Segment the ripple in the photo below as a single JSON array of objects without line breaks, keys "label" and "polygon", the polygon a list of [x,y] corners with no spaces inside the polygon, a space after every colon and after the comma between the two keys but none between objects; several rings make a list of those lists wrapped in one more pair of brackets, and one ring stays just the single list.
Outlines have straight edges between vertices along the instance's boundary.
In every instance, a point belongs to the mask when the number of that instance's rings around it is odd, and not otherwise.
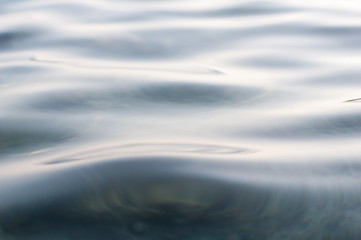
[{"label": "ripple", "polygon": [[[358,136],[361,132],[361,115],[357,114],[349,114],[345,115],[329,116],[326,117],[322,116],[314,118],[303,119],[302,123],[296,123],[292,124],[290,120],[289,120],[281,126],[277,127],[271,126],[266,130],[258,129],[256,134],[265,137],[280,138],[295,139],[310,138],[308,139],[323,138],[331,137],[333,138],[349,136]],[[295,120],[294,120],[296,122],[300,122]]]},{"label": "ripple", "polygon": [[286,5],[282,6],[276,3],[271,4],[266,1],[259,1],[255,2],[248,2],[241,4],[234,4],[227,8],[212,10],[200,13],[199,15],[203,17],[226,17],[241,16],[258,15],[277,14],[279,15],[283,13],[296,11],[300,11],[300,8],[294,8]]},{"label": "ripple", "polygon": [[321,75],[314,77],[312,77],[298,81],[301,83],[311,85],[317,85],[330,87],[349,86],[359,86],[361,83],[361,74],[359,71],[351,70],[349,71],[339,71]]},{"label": "ripple", "polygon": [[44,118],[28,116],[24,119],[11,117],[3,117],[0,121],[0,155],[38,151],[53,146],[58,146],[62,143],[71,139],[78,135],[79,130],[66,124],[67,123],[48,116],[42,116]]},{"label": "ripple", "polygon": [[208,144],[177,143],[131,143],[133,144],[113,145],[111,146],[95,147],[90,151],[78,152],[74,154],[65,156],[60,159],[52,160],[44,164],[59,164],[72,162],[81,160],[86,161],[92,159],[108,157],[123,156],[131,154],[138,154],[136,155],[145,154],[170,154],[179,153],[183,155],[190,154],[216,156],[233,155],[254,153],[257,151],[249,149],[238,147],[222,145]]},{"label": "ripple", "polygon": [[[48,179],[29,183],[35,191],[28,195],[27,199],[35,198],[37,200],[20,207],[15,204],[15,208],[9,207],[0,215],[0,223],[6,233],[17,235],[21,234],[38,236],[46,232],[51,232],[56,228],[61,230],[59,234],[73,234],[81,231],[84,237],[91,237],[83,230],[87,229],[96,235],[99,228],[99,233],[112,233],[116,236],[123,234],[133,236],[138,232],[144,232],[148,236],[152,233],[156,236],[161,236],[163,227],[170,229],[182,227],[188,229],[195,225],[199,227],[196,231],[200,235],[208,224],[215,225],[227,221],[228,217],[221,217],[223,213],[231,211],[233,204],[243,204],[244,211],[256,211],[244,205],[253,204],[264,201],[263,194],[257,194],[258,190],[245,187],[241,190],[245,195],[241,200],[232,203],[235,193],[227,183],[185,172],[194,164],[191,159],[145,157],[141,158],[124,159],[118,158],[118,161],[103,161],[81,167],[73,167],[54,172],[50,175],[43,175],[39,177]],[[55,197],[41,187],[45,183],[58,189]],[[170,233],[171,236],[180,237],[180,231]],[[30,187],[28,182],[21,187]],[[11,216],[7,214],[10,208]],[[44,221],[51,224],[41,224]],[[106,224],[109,228],[103,229]],[[20,214],[22,220],[18,221]],[[12,201],[13,204],[20,201]],[[131,225],[125,228],[119,227]],[[226,229],[230,230],[231,225]],[[49,196],[44,198],[44,194]],[[23,197],[20,202],[24,201]],[[18,230],[14,233],[14,229]]]},{"label": "ripple", "polygon": [[256,96],[261,92],[259,89],[247,87],[228,86],[204,84],[185,84],[155,84],[144,87],[139,91],[143,94],[140,95],[143,99],[156,102],[178,104],[203,105],[208,106],[238,103],[244,101]]},{"label": "ripple", "polygon": [[288,6],[282,6],[275,3],[270,4],[270,3],[262,1],[258,1],[254,3],[247,2],[240,4],[237,3],[230,6],[224,7],[218,9],[202,10],[197,10],[187,11],[181,10],[175,11],[172,9],[161,11],[156,11],[148,12],[140,11],[139,13],[125,14],[122,16],[117,16],[109,17],[108,21],[147,21],[155,19],[164,18],[170,19],[175,18],[227,18],[234,17],[258,15],[279,14],[291,12],[300,11],[302,8],[296,8]]},{"label": "ripple", "polygon": [[14,31],[0,32],[0,50],[3,51],[15,50],[22,49],[29,44],[30,40],[34,40],[34,37],[40,33],[40,31],[36,30],[31,30],[33,31],[27,30],[17,30],[19,31]]},{"label": "ripple", "polygon": [[[320,181],[329,181],[331,176],[341,170],[347,176],[346,168],[340,168],[340,162],[327,174],[321,169],[328,164],[315,165],[287,163],[283,165],[259,164],[253,162],[233,163],[218,161],[212,163],[195,158],[165,157],[154,157],[147,156],[142,157],[103,159],[97,162],[64,168],[53,165],[43,165],[49,170],[48,174],[37,175],[37,180],[18,179],[18,186],[13,188],[12,195],[18,197],[9,203],[10,194],[6,195],[0,206],[1,211],[0,222],[4,233],[10,236],[39,238],[61,236],[80,239],[98,239],[105,234],[110,234],[110,239],[117,239],[121,236],[134,237],[141,236],[146,239],[155,239],[164,236],[165,230],[171,239],[184,239],[184,231],[191,232],[192,236],[211,236],[218,240],[236,234],[238,238],[260,238],[268,236],[275,237],[284,229],[288,230],[302,226],[304,230],[302,236],[313,236],[317,233],[327,234],[327,226],[333,222],[339,236],[345,233],[351,234],[352,238],[361,232],[352,224],[343,225],[352,216],[348,214],[358,205],[360,193],[329,183],[330,188],[321,187]],[[257,183],[261,175],[270,174],[266,179],[276,178],[288,168],[291,179],[296,172],[299,185],[282,186],[269,182]],[[315,170],[320,171],[317,175],[321,178],[308,183],[310,187],[318,185],[314,188],[300,187],[315,176]],[[236,182],[230,181],[230,176],[234,172],[240,179]],[[219,178],[221,171],[228,176]],[[359,219],[359,215],[355,214],[352,219]],[[348,168],[348,171],[355,171],[355,168]],[[294,231],[290,231],[288,235],[293,236]],[[299,176],[305,176],[301,182]],[[31,193],[24,189],[32,189]],[[343,205],[346,198],[347,206]],[[0,191],[5,191],[1,185]]]},{"label": "ripple", "polygon": [[73,39],[70,37],[59,40],[46,40],[39,42],[43,47],[60,48],[64,48],[73,52],[77,52],[82,55],[89,56],[96,56],[97,58],[124,59],[130,60],[131,59],[163,59],[182,58],[201,53],[214,48],[215,46],[220,47],[228,42],[232,41],[231,35],[233,31],[205,29],[180,28],[182,29],[168,29],[164,30],[160,29],[121,33],[117,36],[105,36],[101,38],[87,37],[80,37]]},{"label": "ripple", "polygon": [[178,106],[183,106],[188,109],[206,107],[234,106],[250,100],[262,94],[262,90],[257,88],[219,85],[187,83],[155,83],[153,84],[145,84],[134,87],[130,86],[115,86],[111,88],[85,89],[49,90],[37,94],[26,102],[31,106],[39,109],[60,111],[61,110],[78,110],[101,109],[127,109],[132,110],[140,108],[163,106],[162,107],[171,110]]},{"label": "ripple", "polygon": [[[359,100],[356,87],[361,83],[358,51],[361,45],[360,9],[356,1],[334,2],[320,1],[264,1],[152,0],[113,0],[95,1],[63,0],[47,1],[1,0],[0,59],[0,240],[7,240],[129,240],[209,240],[302,239],[359,240],[361,235],[360,179],[361,173],[360,155],[357,145],[361,130],[361,114],[357,111]],[[336,106],[327,100],[340,98],[346,102]],[[270,87],[276,91],[264,98],[265,89]]]},{"label": "ripple", "polygon": [[232,61],[235,62],[237,66],[238,65],[242,65],[249,66],[257,68],[286,69],[290,69],[303,68],[307,67],[316,66],[309,62],[301,59],[294,58],[283,56],[285,57],[279,56],[272,56],[264,55],[266,56],[251,57],[243,59],[239,61]]}]

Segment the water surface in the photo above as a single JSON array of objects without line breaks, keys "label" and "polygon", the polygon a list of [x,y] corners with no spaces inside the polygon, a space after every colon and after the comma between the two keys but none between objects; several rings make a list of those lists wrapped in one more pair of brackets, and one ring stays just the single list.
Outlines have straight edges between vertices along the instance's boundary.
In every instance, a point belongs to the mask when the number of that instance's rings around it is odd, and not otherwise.
[{"label": "water surface", "polygon": [[291,3],[283,0],[262,1],[156,0],[119,1],[109,0],[83,1],[1,0],[0,15],[0,238],[6,240],[76,240],[121,239],[208,240],[359,239],[361,235],[361,152],[360,148],[361,120],[360,104],[361,66],[361,5],[356,1],[333,2],[318,0]]}]

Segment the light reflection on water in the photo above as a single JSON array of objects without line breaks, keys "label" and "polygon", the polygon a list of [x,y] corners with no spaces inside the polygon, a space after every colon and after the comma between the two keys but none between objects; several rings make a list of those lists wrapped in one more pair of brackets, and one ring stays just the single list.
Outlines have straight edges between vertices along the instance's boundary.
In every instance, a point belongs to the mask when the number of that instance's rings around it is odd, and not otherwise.
[{"label": "light reflection on water", "polygon": [[359,3],[349,0],[339,4],[320,0],[289,3],[281,0],[275,1],[104,1],[14,1],[1,2],[0,53],[0,238],[5,240],[66,239],[214,239],[241,240],[264,239],[359,239],[361,232],[360,135],[361,131],[360,98],[360,60],[361,20]]}]

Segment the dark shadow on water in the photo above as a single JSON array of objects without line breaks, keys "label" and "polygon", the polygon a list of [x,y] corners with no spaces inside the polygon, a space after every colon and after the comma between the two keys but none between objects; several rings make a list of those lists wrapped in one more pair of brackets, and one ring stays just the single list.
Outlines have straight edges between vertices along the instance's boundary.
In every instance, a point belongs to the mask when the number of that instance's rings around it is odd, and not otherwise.
[{"label": "dark shadow on water", "polygon": [[298,58],[286,56],[279,56],[275,55],[271,56],[269,55],[265,55],[263,56],[250,57],[240,60],[231,61],[234,65],[247,66],[263,69],[295,69],[300,68],[315,67],[316,65],[304,59],[304,56]]},{"label": "dark shadow on water", "polygon": [[112,22],[125,21],[141,21],[158,19],[167,18],[165,19],[182,18],[186,19],[189,18],[219,18],[238,17],[242,17],[258,15],[280,14],[294,12],[298,12],[302,10],[301,8],[296,8],[288,6],[281,6],[275,3],[270,4],[269,2],[261,1],[256,2],[239,4],[234,4],[231,6],[223,8],[207,10],[203,10],[183,11],[182,10],[176,11],[172,10],[164,11],[140,12],[139,15],[133,14],[129,15],[106,18],[105,19]]},{"label": "dark shadow on water", "polygon": [[193,29],[191,28],[181,28],[183,29],[147,30],[122,34],[118,36],[105,36],[101,39],[97,38],[56,39],[55,41],[47,41],[39,44],[46,48],[63,48],[77,52],[82,55],[106,58],[126,59],[130,60],[135,59],[143,59],[181,58],[207,51],[208,50],[224,46],[233,38],[227,31],[221,30]]},{"label": "dark shadow on water", "polygon": [[229,104],[236,104],[242,101],[244,101],[256,96],[262,92],[258,88],[217,85],[203,84],[190,84],[176,83],[174,84],[155,84],[143,87],[139,90],[142,94],[138,96],[146,101],[175,104],[198,105],[211,106]]},{"label": "dark shadow on water", "polygon": [[0,120],[0,155],[15,154],[35,151],[61,144],[61,143],[69,140],[77,135],[76,130],[60,122],[53,119],[49,122],[41,119],[32,119],[29,117],[26,119],[22,119],[18,118],[14,119],[10,118],[11,119],[4,118]]},{"label": "dark shadow on water", "polygon": [[249,87],[231,86],[206,84],[186,83],[155,83],[153,84],[141,84],[134,86],[114,86],[90,89],[82,89],[47,91],[40,93],[24,102],[25,104],[38,109],[59,111],[64,110],[115,109],[125,109],[138,111],[142,109],[146,110],[146,107],[161,107],[165,109],[171,110],[177,107],[184,107],[191,110],[194,108],[225,107],[229,107],[241,104],[246,101],[248,101],[262,93],[261,89]]},{"label": "dark shadow on water", "polygon": [[6,32],[0,32],[0,51],[4,51],[15,50],[23,49],[27,47],[31,46],[31,41],[33,41],[35,36],[39,34],[41,32],[39,31],[34,29],[33,31],[27,30],[10,31]]},{"label": "dark shadow on water", "polygon": [[[38,72],[45,71],[47,68],[43,66],[29,66],[18,64],[16,66],[4,67],[0,67],[0,71],[2,75],[3,79],[5,74],[8,78],[11,78],[17,75],[22,75],[23,78],[26,78],[26,75],[23,74],[30,74]],[[7,80],[10,82],[11,82],[11,80]]]},{"label": "dark shadow on water", "polygon": [[272,3],[265,1],[257,1],[253,2],[249,2],[232,6],[228,8],[219,9],[215,10],[210,10],[206,12],[200,12],[194,15],[201,17],[232,17],[243,16],[256,15],[279,14],[299,11],[302,9],[298,8],[290,7],[286,5],[281,6],[276,3]]},{"label": "dark shadow on water", "polygon": [[[0,219],[2,239],[31,240],[74,238],[81,240],[90,239],[103,239],[105,235],[110,239],[174,239],[240,239],[244,240],[263,239],[277,240],[282,236],[292,239],[342,239],[357,240],[361,231],[358,223],[360,219],[359,191],[350,191],[343,187],[332,183],[334,175],[339,174],[339,166],[317,165],[270,164],[245,163],[199,162],[195,159],[186,159],[171,157],[142,157],[144,158],[115,159],[109,162],[104,159],[97,163],[78,167],[62,168],[49,174],[38,176],[38,181],[24,181],[22,185],[15,188],[20,198],[10,202],[2,201]],[[258,183],[255,176],[253,181],[244,180],[232,182],[228,174],[233,172],[238,174],[241,180],[245,176],[259,175],[268,176],[272,182]],[[283,173],[288,174],[283,186],[271,183]],[[355,172],[361,168],[341,168],[346,179],[353,179],[347,171]],[[228,176],[222,179],[216,176],[224,170]],[[287,179],[295,179],[303,176],[303,181],[287,182]],[[54,165],[43,165],[54,171]],[[333,169],[338,170],[327,172],[328,168]],[[23,188],[25,196],[20,197]],[[10,194],[4,200],[9,200]],[[33,189],[31,193],[27,189]]]}]

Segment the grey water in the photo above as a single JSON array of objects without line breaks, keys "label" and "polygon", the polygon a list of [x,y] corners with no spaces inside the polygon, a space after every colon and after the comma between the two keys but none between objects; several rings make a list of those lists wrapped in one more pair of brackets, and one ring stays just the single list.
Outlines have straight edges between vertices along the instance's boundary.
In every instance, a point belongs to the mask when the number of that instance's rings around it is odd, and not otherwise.
[{"label": "grey water", "polygon": [[273,0],[266,1],[234,0],[71,0],[0,0],[0,240],[259,240],[361,240],[361,4],[354,0],[335,1],[313,0],[295,1]]}]

